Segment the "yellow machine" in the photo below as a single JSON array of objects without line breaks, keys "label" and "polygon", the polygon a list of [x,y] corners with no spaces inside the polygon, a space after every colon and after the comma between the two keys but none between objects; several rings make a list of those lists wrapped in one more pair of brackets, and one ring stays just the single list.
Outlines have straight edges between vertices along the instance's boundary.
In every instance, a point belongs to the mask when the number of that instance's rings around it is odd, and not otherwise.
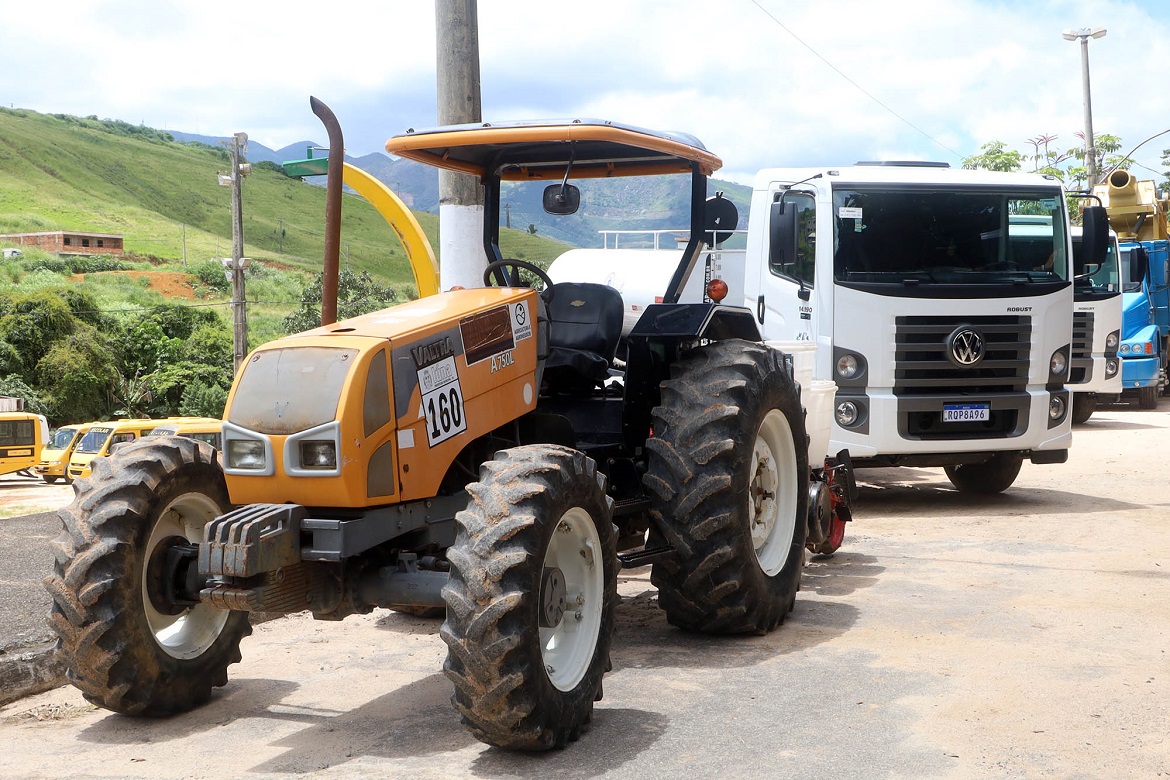
[{"label": "yellow machine", "polygon": [[66,484],[72,483],[72,478],[67,473],[69,461],[77,444],[81,441],[84,434],[93,423],[62,426],[54,431],[41,450],[39,458],[34,470],[47,484],[53,484],[60,480],[64,480]]},{"label": "yellow machine", "polygon": [[69,459],[66,475],[68,481],[90,476],[94,459],[108,456],[116,445],[128,443],[148,435],[161,421],[148,419],[125,419],[121,420],[96,422],[90,425],[87,431],[75,445]]},{"label": "yellow machine", "polygon": [[[734,229],[725,199],[707,199],[707,178],[721,163],[694,138],[600,122],[552,122],[446,128],[397,136],[386,144],[392,154],[479,176],[485,193],[484,287],[446,292],[274,341],[251,352],[238,373],[224,412],[222,466],[211,446],[178,436],[151,437],[95,462],[93,475],[63,514],[65,554],[47,583],[54,599],[52,619],[73,683],[98,705],[131,714],[162,715],[194,708],[225,682],[253,612],[308,612],[330,621],[381,607],[418,613],[445,608],[446,675],[453,681],[455,709],[476,738],[507,749],[542,750],[575,741],[588,725],[610,663],[618,568],[650,565],[662,608],[677,627],[714,634],[765,633],[779,626],[795,602],[809,529],[820,534],[847,509],[850,480],[847,457],[810,468],[801,396],[789,357],[762,344],[753,312],[717,303],[679,304],[680,293],[714,229]],[[627,337],[624,361],[615,358],[625,310],[618,292],[604,284],[552,283],[540,267],[502,257],[499,247],[501,181],[548,180],[543,202],[548,213],[567,217],[580,206],[581,193],[569,178],[678,174],[690,206],[690,240],[660,304],[650,306]],[[541,292],[518,283],[521,269],[541,280]]]},{"label": "yellow machine", "polygon": [[37,464],[41,450],[48,438],[48,426],[44,416],[25,412],[0,412],[0,474],[21,473],[31,476],[30,470]]}]

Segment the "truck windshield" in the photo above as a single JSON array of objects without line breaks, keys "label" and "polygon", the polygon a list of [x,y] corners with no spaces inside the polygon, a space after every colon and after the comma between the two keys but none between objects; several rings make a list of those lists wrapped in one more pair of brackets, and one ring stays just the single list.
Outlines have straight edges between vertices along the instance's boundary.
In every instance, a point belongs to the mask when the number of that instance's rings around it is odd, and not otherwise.
[{"label": "truck windshield", "polygon": [[1091,265],[1086,266],[1082,257],[1081,235],[1073,235],[1073,264],[1076,296],[1080,299],[1111,295],[1120,292],[1119,281],[1119,261],[1116,241],[1111,240],[1108,244],[1105,262],[1099,266]]},{"label": "truck windshield", "polygon": [[856,185],[834,190],[834,264],[836,281],[929,284],[996,284],[1068,280],[1064,202],[1059,189],[1009,192],[981,189],[874,188]]}]

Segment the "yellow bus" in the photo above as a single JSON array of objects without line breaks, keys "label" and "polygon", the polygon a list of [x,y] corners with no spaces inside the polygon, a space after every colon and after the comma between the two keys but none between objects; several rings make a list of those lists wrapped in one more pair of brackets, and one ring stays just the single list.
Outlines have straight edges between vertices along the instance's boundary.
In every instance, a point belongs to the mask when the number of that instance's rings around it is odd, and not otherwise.
[{"label": "yellow bus", "polygon": [[177,417],[158,421],[158,426],[148,435],[152,437],[159,436],[178,435],[206,442],[219,451],[222,445],[222,420],[214,418],[190,417],[185,418]]},{"label": "yellow bus", "polygon": [[121,420],[98,422],[93,424],[77,444],[70,458],[67,475],[70,480],[90,476],[92,469],[92,462],[95,458],[107,456],[115,445],[136,440],[147,435],[156,427],[166,421],[149,419],[125,419]]},{"label": "yellow bus", "polygon": [[1,412],[0,417],[0,475],[21,472],[31,477],[31,469],[37,464],[41,450],[48,438],[48,427],[46,419],[43,415],[21,412]]},{"label": "yellow bus", "polygon": [[67,485],[73,481],[67,472],[67,466],[74,450],[84,434],[95,423],[84,423],[63,426],[52,433],[42,449],[34,471],[49,484],[53,484],[62,478]]}]

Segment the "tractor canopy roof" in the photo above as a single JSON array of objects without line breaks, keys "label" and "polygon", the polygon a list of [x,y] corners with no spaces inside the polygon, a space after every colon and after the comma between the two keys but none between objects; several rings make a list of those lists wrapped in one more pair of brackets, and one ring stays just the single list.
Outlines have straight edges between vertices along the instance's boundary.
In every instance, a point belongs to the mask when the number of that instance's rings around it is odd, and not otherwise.
[{"label": "tractor canopy roof", "polygon": [[387,140],[385,148],[391,154],[445,169],[481,176],[497,175],[504,180],[544,180],[565,178],[585,178],[692,173],[696,164],[701,175],[710,175],[721,167],[722,161],[706,149],[699,140],[687,134],[658,132],[602,120],[574,119],[455,125],[423,130],[410,130]]}]

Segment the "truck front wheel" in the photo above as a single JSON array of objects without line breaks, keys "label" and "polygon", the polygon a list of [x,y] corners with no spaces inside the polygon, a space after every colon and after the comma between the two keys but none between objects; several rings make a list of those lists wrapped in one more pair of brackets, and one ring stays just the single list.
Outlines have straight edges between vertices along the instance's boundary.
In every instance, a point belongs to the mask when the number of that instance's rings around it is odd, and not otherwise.
[{"label": "truck front wheel", "polygon": [[1156,409],[1158,402],[1158,389],[1156,385],[1138,388],[1137,397],[1139,409]]},{"label": "truck front wheel", "polygon": [[154,437],[126,447],[108,458],[96,458],[92,478],[76,481],[74,502],[58,511],[64,527],[56,541],[54,574],[44,581],[53,601],[49,620],[58,637],[57,647],[66,661],[68,679],[95,705],[125,714],[159,716],[187,711],[209,700],[212,689],[227,683],[227,666],[240,660],[239,643],[251,630],[247,614],[175,601],[175,584],[162,575],[169,554],[189,545],[201,541],[204,524],[230,509],[225,480],[211,446],[182,437]]},{"label": "truck front wheel", "polygon": [[806,535],[809,473],[804,417],[797,386],[784,368],[783,355],[754,343],[729,339],[695,349],[673,367],[671,379],[661,383],[661,404],[653,409],[648,468],[643,481],[651,495],[650,517],[677,553],[675,557],[653,565],[652,579],[669,622],[681,628],[717,634],[765,633],[779,626],[793,607],[800,580]]},{"label": "truck front wheel", "polygon": [[1023,460],[1020,453],[1001,452],[994,455],[986,461],[978,463],[958,464],[945,467],[945,473],[958,492],[989,495],[1002,492],[1013,484],[1021,469]]},{"label": "truck front wheel", "polygon": [[565,746],[589,727],[595,701],[602,697],[602,677],[610,667],[610,649],[617,598],[617,559],[611,500],[606,494],[606,477],[597,472],[595,462],[578,451],[554,445],[529,445],[505,450],[481,467],[479,482],[468,485],[469,506],[456,515],[457,540],[448,551],[451,577],[442,590],[448,613],[440,632],[449,649],[444,671],[454,684],[453,702],[464,724],[484,743],[504,748],[535,751]]},{"label": "truck front wheel", "polygon": [[1072,415],[1071,420],[1073,424],[1082,424],[1088,421],[1094,412],[1096,407],[1096,395],[1093,393],[1075,393],[1073,396]]}]

